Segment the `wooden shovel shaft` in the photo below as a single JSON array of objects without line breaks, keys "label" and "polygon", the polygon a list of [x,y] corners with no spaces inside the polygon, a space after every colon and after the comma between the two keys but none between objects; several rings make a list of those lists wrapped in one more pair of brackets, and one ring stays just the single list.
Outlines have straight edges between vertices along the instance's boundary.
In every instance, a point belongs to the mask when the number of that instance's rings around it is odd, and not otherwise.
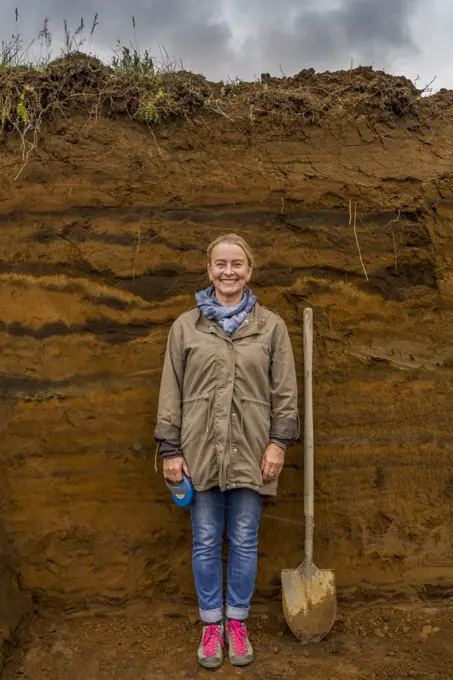
[{"label": "wooden shovel shaft", "polygon": [[304,333],[304,384],[305,404],[304,427],[304,503],[305,525],[305,563],[310,566],[313,561],[314,519],[314,443],[312,381],[313,347],[313,312],[311,308],[306,308],[303,313]]},{"label": "wooden shovel shaft", "polygon": [[305,403],[304,426],[304,503],[305,525],[305,558],[297,569],[283,569],[282,574],[282,600],[285,617],[292,632],[304,644],[320,642],[329,632],[335,620],[336,610],[335,580],[333,570],[318,569],[313,563],[314,525],[314,442],[312,382],[313,342],[313,309],[305,308],[303,314],[304,348],[304,371]]}]

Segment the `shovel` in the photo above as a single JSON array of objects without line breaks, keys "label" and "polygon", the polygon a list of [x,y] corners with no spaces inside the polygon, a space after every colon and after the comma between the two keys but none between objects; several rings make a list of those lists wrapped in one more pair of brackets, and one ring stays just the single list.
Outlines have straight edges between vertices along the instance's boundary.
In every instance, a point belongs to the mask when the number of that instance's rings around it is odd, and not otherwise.
[{"label": "shovel", "polygon": [[314,513],[314,455],[313,432],[312,379],[313,333],[313,310],[307,307],[304,311],[304,363],[305,395],[304,446],[304,503],[305,525],[305,559],[297,569],[286,569],[282,571],[282,598],[284,615],[288,625],[295,636],[304,644],[319,642],[330,632],[336,617],[336,596],[334,572],[330,570],[318,569],[313,563]]}]

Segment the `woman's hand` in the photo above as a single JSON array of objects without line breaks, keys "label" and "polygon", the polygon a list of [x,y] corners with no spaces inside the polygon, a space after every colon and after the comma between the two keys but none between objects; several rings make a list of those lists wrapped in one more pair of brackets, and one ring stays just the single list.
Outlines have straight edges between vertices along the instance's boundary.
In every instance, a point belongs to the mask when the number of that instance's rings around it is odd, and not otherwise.
[{"label": "woman's hand", "polygon": [[177,457],[169,458],[164,458],[163,463],[163,473],[165,478],[171,483],[178,483],[182,482],[183,476],[182,474],[183,472],[190,478],[189,470],[186,462],[182,455]]},{"label": "woman's hand", "polygon": [[283,468],[285,456],[284,450],[274,443],[269,443],[263,455],[261,467],[263,482],[266,483],[278,478]]}]

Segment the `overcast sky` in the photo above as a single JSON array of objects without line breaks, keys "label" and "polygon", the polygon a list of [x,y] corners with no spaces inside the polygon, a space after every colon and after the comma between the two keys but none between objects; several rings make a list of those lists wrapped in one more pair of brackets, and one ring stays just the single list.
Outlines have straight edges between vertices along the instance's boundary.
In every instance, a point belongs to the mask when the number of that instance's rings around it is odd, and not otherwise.
[{"label": "overcast sky", "polygon": [[[291,75],[305,68],[313,67],[317,70],[349,69],[350,65],[371,65],[395,74],[403,74],[414,80],[419,76],[418,85],[423,88],[436,75],[435,89],[442,87],[453,88],[453,52],[451,48],[453,20],[453,0],[127,0],[120,2],[111,0],[40,0],[0,1],[2,23],[1,38],[6,41],[15,30],[15,6],[19,12],[19,30],[25,41],[37,36],[47,16],[52,37],[52,56],[59,56],[62,43],[63,17],[67,20],[70,31],[74,32],[82,16],[86,25],[85,35],[87,40],[95,11],[99,14],[99,23],[94,32],[90,50],[105,59],[111,59],[118,37],[125,45],[136,40],[141,50],[148,48],[153,55],[159,56],[162,45],[171,57],[182,61],[185,68],[199,72],[214,80],[231,78],[252,79],[264,72]],[[39,40],[30,51],[39,53]],[[136,23],[136,38],[132,26],[132,15]]]}]

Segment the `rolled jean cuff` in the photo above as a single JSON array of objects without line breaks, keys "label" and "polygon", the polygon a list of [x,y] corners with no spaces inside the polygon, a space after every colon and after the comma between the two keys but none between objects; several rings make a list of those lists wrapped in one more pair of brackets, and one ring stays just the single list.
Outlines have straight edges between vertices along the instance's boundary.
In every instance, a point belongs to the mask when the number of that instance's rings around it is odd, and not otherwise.
[{"label": "rolled jean cuff", "polygon": [[243,621],[247,619],[249,614],[249,608],[235,607],[227,605],[226,611],[226,615],[228,619],[232,619],[240,621]]},{"label": "rolled jean cuff", "polygon": [[222,620],[223,616],[223,611],[220,607],[219,609],[205,610],[199,609],[199,613],[201,621],[208,624],[212,624]]}]

